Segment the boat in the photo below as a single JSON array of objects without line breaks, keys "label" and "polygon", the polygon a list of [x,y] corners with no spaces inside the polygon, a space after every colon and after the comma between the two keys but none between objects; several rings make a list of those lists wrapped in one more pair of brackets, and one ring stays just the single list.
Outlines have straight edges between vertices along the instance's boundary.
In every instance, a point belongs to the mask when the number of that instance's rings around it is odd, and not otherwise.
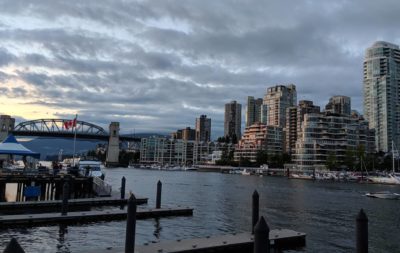
[{"label": "boat", "polygon": [[247,169],[243,169],[241,172],[242,175],[247,175],[245,176],[250,175],[251,175],[250,171]]},{"label": "boat", "polygon": [[389,199],[400,199],[400,194],[396,193],[392,193],[387,191],[382,191],[384,192],[380,192],[370,193],[364,194],[368,197],[374,198]]},{"label": "boat", "polygon": [[372,176],[368,177],[368,180],[373,183],[384,184],[400,184],[400,179],[395,176],[392,174],[387,174],[389,175],[376,176]]},{"label": "boat", "polygon": [[312,180],[314,179],[313,175],[311,175],[303,173],[291,173],[289,178],[292,179],[297,179]]},{"label": "boat", "polygon": [[80,160],[78,164],[79,172],[81,175],[95,177],[101,177],[103,174],[101,170],[102,165],[100,161],[94,160]]}]

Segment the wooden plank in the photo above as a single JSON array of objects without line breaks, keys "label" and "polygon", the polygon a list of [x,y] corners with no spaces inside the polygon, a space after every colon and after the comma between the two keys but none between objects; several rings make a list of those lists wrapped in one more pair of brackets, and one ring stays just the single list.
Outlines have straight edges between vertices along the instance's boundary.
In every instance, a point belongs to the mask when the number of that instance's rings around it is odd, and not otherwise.
[{"label": "wooden plank", "polygon": [[[15,202],[0,202],[0,213],[3,214],[14,213],[12,214],[33,213],[37,213],[41,211],[49,212],[52,211],[57,211],[61,210],[62,200],[50,200],[46,201],[37,201]],[[71,199],[68,200],[68,206],[75,210],[78,208],[88,208],[98,206],[116,206],[123,205],[127,204],[127,199],[123,199],[108,197],[102,197],[100,198],[93,198]],[[137,198],[136,200],[138,205],[147,204],[148,200],[147,198]]]},{"label": "wooden plank", "polygon": [[[61,213],[47,213],[24,215],[12,215],[0,216],[0,228],[2,229],[17,226],[31,226],[47,224],[72,223],[80,223],[98,221],[123,220],[127,217],[127,210],[96,210],[98,211],[78,212],[70,212],[66,215],[61,215]],[[172,216],[184,216],[193,215],[193,209],[189,208],[164,208],[160,209],[137,210],[137,219],[156,218]]]},{"label": "wooden plank", "polygon": [[[161,252],[176,253],[191,253],[222,252],[253,253],[254,236],[250,233],[241,233],[239,234],[233,234],[202,238],[169,241],[142,245],[136,245],[135,252],[140,253],[157,253]],[[279,229],[275,230],[271,230],[269,236],[271,248],[278,249],[297,249],[305,247],[306,239],[306,235],[307,234],[286,229]],[[117,248],[99,249],[91,251],[86,251],[84,252],[101,253],[121,253],[125,252],[123,247],[119,247]]]}]

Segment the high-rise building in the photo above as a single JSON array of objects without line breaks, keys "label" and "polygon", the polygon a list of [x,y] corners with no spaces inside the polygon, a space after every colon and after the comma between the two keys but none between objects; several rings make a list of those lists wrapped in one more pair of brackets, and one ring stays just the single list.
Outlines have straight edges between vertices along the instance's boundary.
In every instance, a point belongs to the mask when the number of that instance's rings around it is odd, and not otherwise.
[{"label": "high-rise building", "polygon": [[350,115],[351,113],[351,102],[350,97],[344,96],[334,96],[329,99],[329,103],[326,105],[325,110],[327,112],[339,114],[343,114]]},{"label": "high-rise building", "polygon": [[375,129],[375,138],[377,151],[382,151],[387,152],[391,150],[392,140],[398,149],[400,145],[400,55],[400,51],[399,46],[388,42],[378,41],[369,48],[366,51],[363,67],[364,78],[363,82],[364,86],[364,116],[369,123],[369,127]]},{"label": "high-rise building", "polygon": [[290,154],[294,151],[298,135],[301,131],[302,124],[305,114],[310,113],[320,113],[320,107],[313,105],[313,101],[304,100],[300,100],[298,107],[288,107],[286,110],[286,126],[284,130],[285,134],[285,152]]},{"label": "high-rise building", "polygon": [[224,130],[224,136],[231,138],[234,136],[238,139],[240,139],[241,135],[241,104],[240,104],[235,101],[233,101],[229,102],[231,103],[225,104],[225,109]]},{"label": "high-rise building", "polygon": [[297,101],[297,94],[295,85],[291,84],[286,86],[282,85],[277,85],[273,87],[268,88],[265,96],[264,97],[263,104],[266,105],[268,110],[266,118],[267,118],[266,123],[268,125],[276,126],[284,128],[286,124],[286,109],[289,107],[295,106]]},{"label": "high-rise building", "polygon": [[192,140],[194,141],[196,137],[196,133],[195,129],[191,129],[190,127],[185,127],[187,128],[177,130],[177,131],[171,134],[172,139],[180,139],[188,141],[188,140]]},{"label": "high-rise building", "polygon": [[256,123],[252,125],[245,128],[243,136],[236,146],[234,154],[234,160],[239,161],[242,159],[248,159],[252,162],[256,162],[258,151],[266,151],[269,155],[273,155],[282,154],[283,132],[281,127],[272,126],[268,126],[264,124],[260,123]]},{"label": "high-rise building", "polygon": [[248,96],[247,99],[246,116],[245,114],[246,120],[246,127],[250,126],[255,123],[260,122],[262,122],[261,118],[262,114],[262,110],[263,100],[262,98],[258,98],[256,99],[252,96]]},{"label": "high-rise building", "polygon": [[203,141],[208,142],[210,141],[211,133],[211,120],[209,117],[208,119],[206,115],[201,115],[200,118],[196,118],[195,130],[196,132],[196,141]]}]

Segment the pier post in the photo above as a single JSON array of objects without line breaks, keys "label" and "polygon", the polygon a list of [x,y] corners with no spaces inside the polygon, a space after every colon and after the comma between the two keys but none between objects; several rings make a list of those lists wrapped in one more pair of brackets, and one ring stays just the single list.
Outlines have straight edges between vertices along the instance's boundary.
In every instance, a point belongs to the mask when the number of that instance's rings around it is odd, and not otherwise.
[{"label": "pier post", "polygon": [[290,170],[288,166],[287,169],[287,178],[290,178]]},{"label": "pier post", "polygon": [[356,220],[356,252],[359,253],[367,253],[368,251],[368,219],[363,209],[361,209],[358,214]]},{"label": "pier post", "polygon": [[69,183],[67,182],[65,182],[63,186],[63,191],[62,208],[62,215],[67,215],[68,210],[68,206],[69,190]]},{"label": "pier post", "polygon": [[313,180],[316,180],[316,170],[317,169],[313,168]]},{"label": "pier post", "polygon": [[255,190],[252,196],[252,230],[251,230],[254,235],[254,229],[259,219],[259,195],[257,191]]},{"label": "pier post", "polygon": [[7,245],[3,252],[4,253],[25,253],[25,252],[19,244],[17,240],[14,238],[13,237]]},{"label": "pier post", "polygon": [[157,188],[156,203],[156,207],[157,209],[161,208],[161,200],[162,188],[162,184],[160,180],[159,180],[157,184]]},{"label": "pier post", "polygon": [[126,178],[124,177],[122,177],[121,182],[121,187],[120,192],[121,190],[120,194],[121,192],[121,199],[124,199],[125,197],[125,192],[126,182]]},{"label": "pier post", "polygon": [[269,253],[270,251],[270,245],[269,234],[270,230],[263,216],[261,216],[260,220],[259,220],[254,229],[254,248],[253,253]]},{"label": "pier post", "polygon": [[134,253],[135,241],[136,220],[136,208],[137,208],[135,195],[133,194],[132,193],[128,201],[127,216],[126,236],[125,247],[125,253]]},{"label": "pier post", "polygon": [[6,184],[4,183],[0,183],[0,202],[5,202],[6,200]]}]

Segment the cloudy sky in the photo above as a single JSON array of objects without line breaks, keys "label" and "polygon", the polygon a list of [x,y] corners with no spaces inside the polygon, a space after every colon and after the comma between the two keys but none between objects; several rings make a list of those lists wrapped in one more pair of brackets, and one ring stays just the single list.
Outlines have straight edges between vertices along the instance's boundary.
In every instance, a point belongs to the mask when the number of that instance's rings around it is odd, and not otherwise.
[{"label": "cloudy sky", "polygon": [[331,95],[346,95],[352,98],[353,108],[362,112],[362,62],[365,49],[379,39],[400,44],[400,2],[396,0],[344,0],[340,1],[304,0],[249,1],[207,0],[160,0],[142,1],[116,0],[86,1],[44,0],[38,1],[0,0],[0,113],[13,115],[19,120],[45,118],[71,118],[77,112],[80,119],[106,127],[112,121],[120,121],[122,132],[170,132],[175,129],[194,125],[195,118],[204,113],[211,117],[214,138],[223,134],[223,104],[235,99],[245,105],[246,96],[263,97],[266,88],[278,84],[295,83],[298,91],[298,99],[309,99],[324,107]]}]

